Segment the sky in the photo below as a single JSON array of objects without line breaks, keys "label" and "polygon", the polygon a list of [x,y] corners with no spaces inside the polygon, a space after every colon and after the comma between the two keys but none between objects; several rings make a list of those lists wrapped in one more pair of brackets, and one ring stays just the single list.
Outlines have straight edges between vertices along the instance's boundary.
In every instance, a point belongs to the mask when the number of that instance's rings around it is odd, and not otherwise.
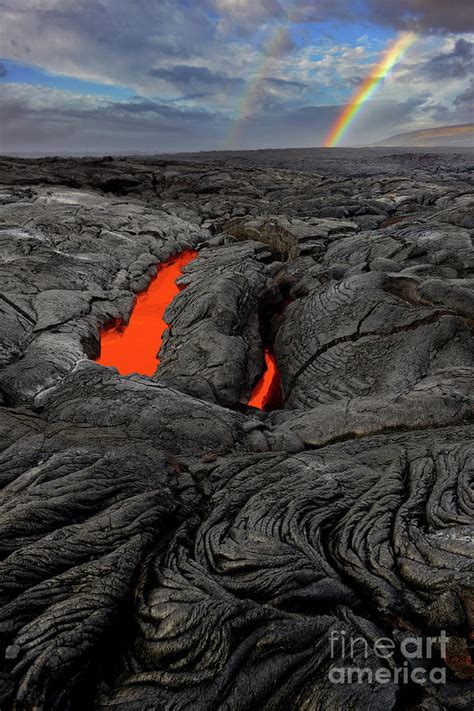
[{"label": "sky", "polygon": [[471,0],[0,0],[0,153],[88,154],[149,153],[249,148],[308,147],[321,146],[339,114],[400,33],[415,32],[414,41],[362,107],[340,141],[341,146],[369,145],[395,134],[418,129],[472,122],[474,118],[474,7]]}]

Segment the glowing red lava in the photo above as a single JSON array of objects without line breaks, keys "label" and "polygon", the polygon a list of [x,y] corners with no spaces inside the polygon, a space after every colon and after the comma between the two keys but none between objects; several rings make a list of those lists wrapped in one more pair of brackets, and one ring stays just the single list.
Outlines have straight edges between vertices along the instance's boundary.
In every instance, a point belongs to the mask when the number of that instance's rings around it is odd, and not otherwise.
[{"label": "glowing red lava", "polygon": [[101,351],[97,361],[100,365],[116,367],[122,375],[137,373],[148,375],[154,374],[159,364],[158,354],[160,349],[163,335],[168,325],[164,320],[164,312],[173,299],[180,291],[175,282],[181,276],[183,267],[192,261],[198,254],[194,251],[186,251],[159,265],[157,274],[150,283],[147,289],[137,296],[128,324],[121,323],[105,330],[101,335]]},{"label": "glowing red lava", "polygon": [[265,349],[265,361],[266,367],[262,377],[255,387],[248,403],[249,405],[262,410],[267,410],[278,409],[281,405],[281,381],[279,372],[277,368],[275,358],[268,349]]},{"label": "glowing red lava", "polygon": [[[123,375],[138,373],[149,376],[155,373],[159,364],[158,354],[160,349],[164,332],[168,326],[164,319],[165,310],[180,290],[175,281],[181,276],[183,267],[191,262],[198,254],[194,251],[186,251],[159,265],[157,274],[152,280],[146,290],[140,293],[137,297],[127,324],[121,322],[106,329],[101,333],[100,354],[96,361],[103,366],[114,366]],[[263,376],[254,389],[248,405],[264,410],[276,409],[281,406],[280,377],[274,357],[266,348],[265,353],[266,367]]]}]

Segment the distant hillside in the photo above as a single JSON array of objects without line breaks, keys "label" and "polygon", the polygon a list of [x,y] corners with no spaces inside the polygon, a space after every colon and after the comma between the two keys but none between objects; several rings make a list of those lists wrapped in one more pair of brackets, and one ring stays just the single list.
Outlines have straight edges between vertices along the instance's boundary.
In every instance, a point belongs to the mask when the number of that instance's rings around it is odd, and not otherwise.
[{"label": "distant hillside", "polygon": [[394,135],[374,145],[380,146],[407,147],[429,147],[444,146],[461,147],[474,147],[474,123],[452,126],[445,126],[429,129],[420,130]]}]

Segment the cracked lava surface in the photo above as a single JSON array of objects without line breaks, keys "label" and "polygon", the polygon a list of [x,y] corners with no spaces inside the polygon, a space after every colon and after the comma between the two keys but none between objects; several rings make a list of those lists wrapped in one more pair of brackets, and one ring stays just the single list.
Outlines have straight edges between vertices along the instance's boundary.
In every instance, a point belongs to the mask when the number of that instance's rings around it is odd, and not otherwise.
[{"label": "cracked lava surface", "polygon": [[255,387],[248,403],[249,405],[262,410],[276,409],[281,406],[281,379],[277,367],[275,357],[267,347],[265,350],[265,369],[261,378]]},{"label": "cracked lava surface", "polygon": [[[157,371],[160,361],[158,356],[164,333],[169,324],[165,321],[164,316],[166,310],[180,290],[176,282],[182,274],[184,267],[192,262],[197,256],[197,251],[189,250],[170,258],[158,266],[158,272],[144,291],[138,294],[128,324],[119,323],[105,329],[101,334],[101,344],[100,355],[95,361],[101,365],[115,367],[122,376],[134,373],[151,376]],[[253,391],[248,404],[258,409],[265,410],[276,408],[281,404],[280,377],[277,368],[275,358],[268,348],[265,348],[265,369]]]},{"label": "cracked lava surface", "polygon": [[102,365],[116,367],[121,375],[137,373],[149,376],[154,374],[159,364],[158,356],[164,332],[168,326],[164,318],[165,311],[173,299],[180,292],[176,282],[185,266],[195,259],[197,252],[189,250],[174,256],[159,265],[157,273],[146,290],[138,294],[128,324],[116,324],[104,330],[101,336],[101,350],[97,362]]},{"label": "cracked lava surface", "polygon": [[[144,158],[0,160],[0,711],[142,711],[146,709],[376,711],[472,711],[472,678],[472,463],[474,459],[474,231],[471,156],[374,150],[257,151],[240,164],[239,154],[214,162]],[[330,673],[346,670],[381,671],[388,683],[333,683]],[[444,631],[448,639],[445,659],[436,643],[430,655],[427,642]],[[272,405],[276,369],[272,355],[277,358],[283,400]],[[375,642],[382,639],[394,650],[392,658],[381,658]],[[406,666],[427,684],[394,675]],[[444,684],[431,683],[431,669],[440,664]],[[420,654],[404,662],[407,638]],[[151,267],[162,264],[148,291]]]}]

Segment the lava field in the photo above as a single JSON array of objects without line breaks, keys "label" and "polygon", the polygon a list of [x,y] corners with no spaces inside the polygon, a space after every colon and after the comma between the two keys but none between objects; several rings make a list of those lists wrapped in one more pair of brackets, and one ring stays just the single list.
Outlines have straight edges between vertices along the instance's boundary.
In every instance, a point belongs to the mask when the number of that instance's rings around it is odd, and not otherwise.
[{"label": "lava field", "polygon": [[[472,657],[473,624],[474,322],[474,153],[378,151],[271,151],[166,157],[0,159],[0,711],[290,711],[466,711],[474,707]],[[333,672],[349,666],[388,673],[385,683],[337,683]],[[416,655],[406,654],[409,639],[435,640]],[[389,641],[393,654],[380,656],[376,642]],[[443,669],[443,683],[437,683],[433,669]]]}]

